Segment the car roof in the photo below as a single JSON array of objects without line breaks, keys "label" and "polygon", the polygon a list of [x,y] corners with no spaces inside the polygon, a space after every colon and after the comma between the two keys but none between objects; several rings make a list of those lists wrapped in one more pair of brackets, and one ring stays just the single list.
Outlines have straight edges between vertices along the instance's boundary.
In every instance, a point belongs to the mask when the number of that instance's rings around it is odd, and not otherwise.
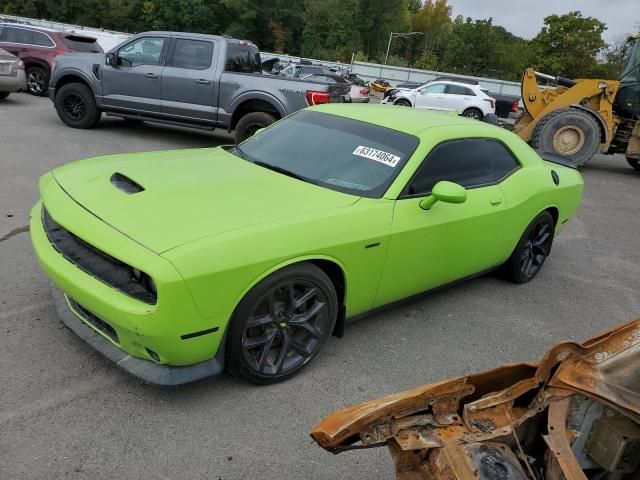
[{"label": "car roof", "polygon": [[224,35],[217,35],[197,33],[184,32],[174,31],[145,31],[147,32],[142,32],[136,35],[136,37],[141,36],[151,35],[174,36],[178,36],[187,38],[202,39],[210,39],[222,40],[231,43],[242,44],[246,44],[252,46],[256,46],[254,43],[248,40],[243,40],[234,38]]},{"label": "car roof", "polygon": [[[20,23],[4,22],[0,22],[0,26],[7,27],[12,27],[32,30],[50,33],[66,33],[64,31],[57,29],[46,27],[38,26],[30,24]],[[70,33],[72,32],[67,32]]]},{"label": "car roof", "polygon": [[438,84],[442,83],[443,84],[460,86],[474,90],[480,89],[480,85],[469,84],[471,83],[458,82],[451,80],[438,80],[436,79],[420,86],[415,88],[421,88],[421,87],[433,84]]},{"label": "car roof", "polygon": [[420,109],[378,104],[370,104],[332,103],[311,107],[312,110],[340,116],[373,124],[414,135],[428,128],[455,125],[463,125],[471,128],[491,125],[462,117],[456,114],[448,114]]}]

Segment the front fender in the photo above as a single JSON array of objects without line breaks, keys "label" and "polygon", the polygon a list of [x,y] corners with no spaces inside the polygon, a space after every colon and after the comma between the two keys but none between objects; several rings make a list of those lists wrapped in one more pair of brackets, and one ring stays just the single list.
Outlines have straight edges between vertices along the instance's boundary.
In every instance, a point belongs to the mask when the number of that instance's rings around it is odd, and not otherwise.
[{"label": "front fender", "polygon": [[76,67],[65,67],[64,69],[56,70],[53,75],[50,82],[50,87],[57,88],[58,84],[68,83],[68,80],[73,78],[78,79],[87,84],[97,98],[100,94],[99,89],[97,84],[98,80],[92,75],[88,74],[84,71]]}]

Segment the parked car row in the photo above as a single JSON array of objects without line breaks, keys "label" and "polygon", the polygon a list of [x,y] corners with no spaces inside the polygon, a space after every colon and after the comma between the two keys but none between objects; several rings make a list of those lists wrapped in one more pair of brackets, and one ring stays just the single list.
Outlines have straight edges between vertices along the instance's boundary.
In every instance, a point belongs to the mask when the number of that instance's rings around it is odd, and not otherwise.
[{"label": "parked car row", "polygon": [[103,52],[102,48],[98,44],[95,38],[71,32],[67,32],[29,25],[12,23],[0,23],[0,48],[14,55],[24,62],[27,80],[27,89],[32,95],[42,96],[46,95],[51,74],[54,67],[54,58],[59,55],[72,52]]}]

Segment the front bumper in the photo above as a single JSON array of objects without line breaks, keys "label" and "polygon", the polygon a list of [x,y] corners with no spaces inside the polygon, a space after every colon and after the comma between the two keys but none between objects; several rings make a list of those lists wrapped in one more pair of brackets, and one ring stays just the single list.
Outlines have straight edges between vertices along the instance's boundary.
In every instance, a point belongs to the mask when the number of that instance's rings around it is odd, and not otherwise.
[{"label": "front bumper", "polygon": [[[40,264],[51,281],[77,308],[71,311],[71,306],[65,299],[63,313],[57,308],[62,318],[71,314],[74,324],[82,327],[81,332],[89,329],[93,338],[97,335],[101,341],[87,340],[88,336],[80,333],[66,321],[67,326],[106,356],[133,374],[151,383],[164,384],[182,383],[222,372],[222,353],[228,314],[205,319],[198,311],[184,279],[170,262],[130,239],[103,222],[80,206],[59,187],[50,173],[42,177],[40,187],[47,209],[56,222],[97,249],[135,268],[139,268],[152,276],[157,287],[158,295],[157,303],[153,305],[142,302],[119,291],[83,270],[63,256],[50,242],[42,222],[43,203],[38,201],[31,213],[30,230],[33,247]],[[197,373],[152,375],[148,372],[169,371],[176,368],[183,372],[185,368],[194,368]],[[132,369],[125,366],[139,365]],[[151,364],[143,369],[138,366]],[[213,362],[217,358],[217,367]]]},{"label": "front bumper", "polygon": [[176,367],[158,364],[151,361],[134,357],[114,345],[86,324],[80,315],[73,311],[65,294],[51,283],[51,293],[57,313],[62,323],[88,344],[119,367],[134,376],[150,384],[162,386],[173,386],[188,383],[208,377],[218,376],[224,371],[224,347],[219,348],[215,357],[207,361],[190,366]]}]

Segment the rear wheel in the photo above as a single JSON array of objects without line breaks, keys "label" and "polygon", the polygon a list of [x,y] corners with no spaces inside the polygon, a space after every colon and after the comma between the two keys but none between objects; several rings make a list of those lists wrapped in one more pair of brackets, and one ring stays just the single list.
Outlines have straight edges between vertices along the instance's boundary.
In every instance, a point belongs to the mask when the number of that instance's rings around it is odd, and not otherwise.
[{"label": "rear wheel", "polygon": [[101,113],[96,104],[94,95],[89,87],[80,83],[68,83],[60,88],[56,93],[54,103],[57,112],[62,121],[67,125],[74,128],[88,129],[94,127],[100,119]]},{"label": "rear wheel", "polygon": [[630,166],[635,169],[635,170],[640,172],[640,159],[630,158],[632,157],[626,157],[626,159]]},{"label": "rear wheel", "polygon": [[515,283],[526,283],[535,277],[541,269],[546,259],[550,253],[554,235],[555,223],[553,217],[548,211],[544,211],[534,219],[526,229],[514,251],[503,267],[504,272],[507,278]]},{"label": "rear wheel", "polygon": [[462,116],[473,119],[478,120],[482,120],[483,116],[483,112],[476,108],[469,108],[465,110],[464,110],[462,114]]},{"label": "rear wheel", "polygon": [[3,100],[7,98],[10,94],[10,92],[0,92],[0,100]]},{"label": "rear wheel", "polygon": [[275,116],[266,112],[252,112],[243,116],[238,122],[235,129],[235,142],[239,143],[252,136],[260,129],[269,126],[277,120]]},{"label": "rear wheel", "polygon": [[395,101],[394,105],[407,107],[411,107],[411,103],[408,100],[402,99]]},{"label": "rear wheel", "polygon": [[268,384],[282,381],[296,374],[314,358],[329,337],[335,325],[338,309],[336,291],[331,281],[321,269],[310,263],[303,263],[285,268],[269,276],[253,288],[240,303],[233,316],[227,336],[227,365],[231,373],[250,382],[258,384]]},{"label": "rear wheel", "polygon": [[26,72],[27,80],[27,89],[32,95],[39,96],[45,96],[48,90],[49,76],[46,70],[40,67],[33,66],[27,68]]},{"label": "rear wheel", "polygon": [[597,153],[600,143],[600,129],[595,119],[589,113],[573,108],[567,108],[551,112],[542,119],[535,128],[530,144],[541,153],[552,153],[568,157],[577,166],[583,165]]}]

